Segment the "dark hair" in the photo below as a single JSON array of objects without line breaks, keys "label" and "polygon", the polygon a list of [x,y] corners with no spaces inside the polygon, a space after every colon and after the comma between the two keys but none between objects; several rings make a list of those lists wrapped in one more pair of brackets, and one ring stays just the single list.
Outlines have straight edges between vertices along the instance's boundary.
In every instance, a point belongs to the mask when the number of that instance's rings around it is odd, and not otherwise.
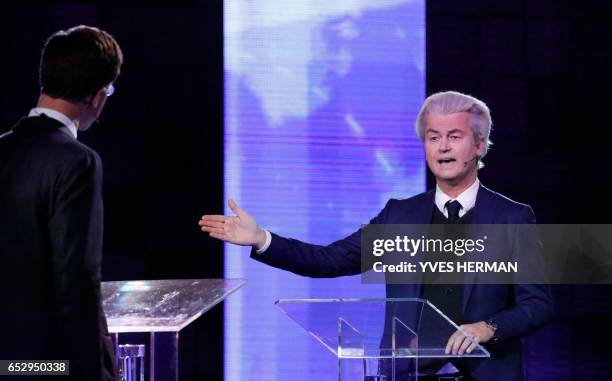
[{"label": "dark hair", "polygon": [[59,98],[71,100],[83,100],[117,79],[123,60],[123,56],[119,45],[110,34],[97,28],[81,25],[65,31],[58,31],[48,38],[42,50],[39,72],[39,79],[42,92],[54,98]]}]

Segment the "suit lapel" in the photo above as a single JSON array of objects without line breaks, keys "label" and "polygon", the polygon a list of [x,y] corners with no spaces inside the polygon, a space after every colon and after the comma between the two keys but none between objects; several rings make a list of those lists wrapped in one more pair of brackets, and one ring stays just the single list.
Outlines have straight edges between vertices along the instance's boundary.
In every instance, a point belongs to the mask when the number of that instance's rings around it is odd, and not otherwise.
[{"label": "suit lapel", "polygon": [[[494,211],[495,209],[492,201],[494,193],[481,184],[478,191],[475,205],[472,223],[470,230],[471,236],[479,235],[477,233],[478,225],[487,224],[493,224],[495,215]],[[476,273],[466,273],[464,289],[463,308],[464,314],[476,279]]]},{"label": "suit lapel", "polygon": [[[431,190],[425,193],[423,202],[418,204],[413,212],[408,214],[407,218],[408,224],[419,224],[423,230],[417,233],[417,237],[427,234],[427,227],[431,222],[433,212],[435,196],[435,190]],[[422,274],[419,272],[415,280],[417,282],[414,286],[415,295],[420,298],[422,290]]]},{"label": "suit lapel", "polygon": [[495,215],[494,212],[494,206],[492,201],[494,193],[490,190],[481,184],[478,191],[474,211],[472,223],[477,225],[478,224],[493,224]]},{"label": "suit lapel", "polygon": [[408,216],[407,217],[407,221],[412,224],[419,224],[426,225],[431,223],[432,214],[435,201],[435,190],[430,190],[424,194],[424,201],[418,204],[415,211]]}]

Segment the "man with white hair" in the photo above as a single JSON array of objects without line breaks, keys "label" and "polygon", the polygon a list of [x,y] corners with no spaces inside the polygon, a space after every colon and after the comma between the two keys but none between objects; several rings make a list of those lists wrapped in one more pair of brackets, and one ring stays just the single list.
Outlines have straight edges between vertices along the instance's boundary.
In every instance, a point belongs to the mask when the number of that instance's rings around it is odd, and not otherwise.
[{"label": "man with white hair", "polygon": [[[530,207],[513,201],[484,187],[478,180],[477,173],[491,143],[489,139],[492,124],[489,110],[485,103],[473,97],[458,92],[449,91],[434,94],[426,99],[416,120],[416,132],[423,142],[428,166],[436,178],[436,188],[404,200],[391,199],[377,216],[371,220],[370,224],[520,224],[535,223],[535,217]],[[491,358],[453,362],[461,371],[457,374],[444,374],[445,380],[480,380],[515,381],[523,379],[522,359],[520,338],[540,327],[550,318],[552,311],[550,296],[546,287],[538,285],[470,284],[465,285],[407,284],[387,284],[387,298],[423,297],[439,307],[469,335],[477,342],[485,344],[496,343],[490,347]],[[236,216],[204,215],[198,224],[212,237],[236,244],[253,246],[251,257],[263,263],[309,277],[334,277],[361,273],[361,230],[327,246],[320,246],[282,237],[259,227],[254,219],[230,198],[229,205]],[[461,334],[450,336],[446,349],[447,354],[460,355],[474,350],[474,345]],[[442,361],[428,363],[424,380],[439,380],[440,370],[447,365]]]}]

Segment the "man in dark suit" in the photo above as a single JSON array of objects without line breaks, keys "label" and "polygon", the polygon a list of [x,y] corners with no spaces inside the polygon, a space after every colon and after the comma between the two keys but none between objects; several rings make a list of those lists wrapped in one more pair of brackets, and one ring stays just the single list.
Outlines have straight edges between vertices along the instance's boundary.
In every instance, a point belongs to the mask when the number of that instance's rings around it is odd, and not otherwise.
[{"label": "man in dark suit", "polygon": [[108,33],[93,27],[80,26],[52,34],[45,43],[40,62],[40,78],[41,94],[36,108],[0,138],[0,276],[2,299],[0,306],[0,325],[3,329],[0,358],[11,360],[69,360],[70,380],[115,380],[114,353],[100,299],[100,282],[103,218],[101,191],[102,181],[102,166],[100,158],[94,150],[77,141],[77,131],[87,130],[99,116],[118,76],[123,59],[119,45]]},{"label": "man in dark suit", "polygon": [[[476,174],[490,145],[491,118],[487,107],[481,100],[456,92],[445,92],[435,94],[426,99],[417,119],[416,130],[424,145],[428,165],[436,178],[437,188],[404,200],[390,200],[370,224],[530,224],[536,222],[531,207],[513,201],[480,185]],[[522,380],[523,376],[520,338],[541,326],[550,318],[552,311],[550,296],[545,286],[527,284],[505,285],[477,284],[467,282],[463,285],[409,284],[388,284],[386,288],[388,298],[424,297],[438,306],[469,335],[478,343],[496,343],[490,347],[492,357],[456,362],[461,371],[462,380],[485,380],[512,381]],[[360,230],[327,246],[313,245],[273,234],[259,227],[254,219],[230,199],[229,206],[237,216],[205,215],[200,222],[201,228],[212,237],[236,244],[253,246],[252,258],[272,266],[310,277],[334,277],[361,273],[361,243]],[[463,354],[474,350],[474,345],[461,334],[454,334],[449,338],[445,351],[450,354]],[[436,380],[445,362],[429,362],[428,380]]]}]

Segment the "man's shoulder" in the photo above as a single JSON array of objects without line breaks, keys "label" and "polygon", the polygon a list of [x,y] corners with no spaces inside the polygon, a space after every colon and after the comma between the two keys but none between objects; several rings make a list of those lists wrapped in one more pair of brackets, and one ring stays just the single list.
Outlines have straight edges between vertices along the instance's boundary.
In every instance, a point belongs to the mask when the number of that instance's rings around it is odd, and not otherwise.
[{"label": "man's shoulder", "polygon": [[535,215],[531,207],[527,204],[516,201],[504,195],[487,188],[481,185],[477,196],[476,205],[477,213],[489,215],[493,223],[535,223]]},{"label": "man's shoulder", "polygon": [[435,196],[435,188],[412,196],[408,198],[402,199],[397,199],[393,198],[388,200],[388,206],[393,207],[399,207],[408,208],[420,206],[426,203],[431,203]]},{"label": "man's shoulder", "polygon": [[494,203],[497,207],[503,210],[514,211],[521,211],[525,209],[530,209],[530,206],[528,204],[522,203],[512,199],[507,196],[492,190],[482,185],[481,184],[477,197],[477,202],[480,201],[479,198],[483,201],[490,203]]},{"label": "man's shoulder", "polygon": [[424,221],[418,222],[424,218],[428,218],[431,213],[431,207],[433,206],[435,190],[431,190],[410,197],[405,199],[389,199],[381,214],[383,216],[386,223],[409,223],[412,218],[414,223],[424,223]]},{"label": "man's shoulder", "polygon": [[14,163],[19,163],[32,169],[38,168],[46,174],[69,170],[76,167],[89,168],[101,168],[101,159],[97,152],[85,144],[79,141],[72,136],[69,130],[60,123],[49,118],[29,117],[21,120],[11,129],[12,133],[2,139],[4,155],[2,161]]},{"label": "man's shoulder", "polygon": [[100,157],[98,153],[93,149],[87,145],[77,140],[70,137],[62,136],[56,136],[57,140],[56,139],[57,147],[55,148],[62,150],[65,155],[70,155],[77,159],[100,161]]},{"label": "man's shoulder", "polygon": [[62,126],[59,122],[47,117],[29,117],[23,119],[16,127],[17,130],[31,130],[24,133],[35,135],[32,142],[37,150],[58,156],[58,159],[91,160],[100,161],[98,153],[90,147],[74,138],[66,127]]}]

